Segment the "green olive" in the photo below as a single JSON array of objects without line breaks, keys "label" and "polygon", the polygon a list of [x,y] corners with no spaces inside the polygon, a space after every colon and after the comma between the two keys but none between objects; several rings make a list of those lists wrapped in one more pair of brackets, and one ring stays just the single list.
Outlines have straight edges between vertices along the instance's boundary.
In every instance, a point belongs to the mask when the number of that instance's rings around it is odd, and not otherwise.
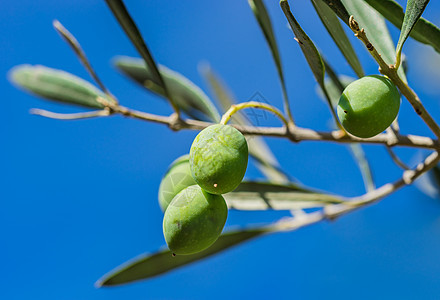
[{"label": "green olive", "polygon": [[165,211],[172,200],[180,191],[187,187],[196,183],[191,174],[189,162],[189,155],[183,155],[174,161],[170,166],[167,172],[163,178],[160,184],[159,189],[159,195],[158,195],[160,207],[161,207],[162,211]]},{"label": "green olive", "polygon": [[216,195],[210,194],[203,190],[197,184],[186,188],[179,193],[169,205],[165,213],[163,221],[163,231],[166,242],[170,250],[175,254],[179,254],[183,255],[197,253],[207,248],[215,242],[220,235],[227,219],[228,209],[224,198],[220,195]]},{"label": "green olive", "polygon": [[355,136],[362,138],[367,138],[372,137],[382,132],[391,125],[397,116],[400,105],[400,96],[398,91],[394,84],[387,78],[379,75],[366,76],[353,82],[346,87],[341,96],[337,108],[337,112],[340,122],[347,132]]},{"label": "green olive", "polygon": [[246,140],[242,134],[232,126],[216,124],[208,127],[201,131],[196,137],[191,147],[190,154],[190,166],[192,174],[196,182],[205,190],[210,193],[219,195],[232,191],[241,183],[246,171],[248,160],[248,148]]}]

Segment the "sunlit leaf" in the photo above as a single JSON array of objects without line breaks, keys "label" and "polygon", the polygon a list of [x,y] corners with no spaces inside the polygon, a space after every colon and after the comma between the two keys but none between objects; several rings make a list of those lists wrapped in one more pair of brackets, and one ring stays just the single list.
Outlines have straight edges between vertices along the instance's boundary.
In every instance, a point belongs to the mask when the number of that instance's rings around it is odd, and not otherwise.
[{"label": "sunlit leaf", "polygon": [[400,63],[400,58],[402,50],[403,45],[408,37],[410,33],[421,16],[429,1],[430,0],[408,0],[407,3],[405,14],[402,26],[401,31],[396,50],[396,63],[398,67]]},{"label": "sunlit leaf", "polygon": [[131,17],[126,8],[122,0],[106,0],[107,4],[118,21],[120,25],[133,44],[140,55],[144,61],[151,73],[151,79],[154,85],[163,90],[163,94],[174,104],[174,100],[169,92],[165,81],[162,77],[158,67],[142,36],[134,21]]},{"label": "sunlit leaf", "polygon": [[[426,44],[431,45],[436,51],[440,53],[440,29],[432,23],[427,20],[423,18],[420,18],[415,25],[410,34],[411,37],[420,42]],[[399,29],[402,27],[404,16],[403,8],[396,2],[392,0],[364,0],[379,12],[386,18],[394,25]]]},{"label": "sunlit leaf", "polygon": [[248,0],[250,6],[258,22],[268,44],[274,60],[278,73],[281,83],[282,89],[285,108],[287,112],[291,118],[291,115],[288,100],[287,91],[283,72],[280,55],[278,49],[270,18],[266,8],[262,0]]},{"label": "sunlit leaf", "polygon": [[350,143],[348,146],[352,155],[356,162],[361,173],[365,188],[367,192],[374,190],[376,186],[373,178],[373,174],[371,168],[371,166],[363,149],[361,145],[357,143]]},{"label": "sunlit leaf", "polygon": [[[355,20],[357,21],[360,27],[364,29],[369,40],[381,55],[385,62],[389,64],[394,64],[396,55],[395,47],[387,27],[384,19],[381,15],[365,2],[360,0],[341,0],[350,15],[353,15]],[[406,81],[406,79],[403,68],[399,68],[398,73],[402,80]]]},{"label": "sunlit leaf", "polygon": [[283,0],[280,3],[280,4],[292,30],[294,33],[297,41],[314,75],[317,82],[321,85],[324,81],[325,70],[324,63],[319,52],[311,40],[303,30],[291,12],[287,1]]},{"label": "sunlit leaf", "polygon": [[55,29],[60,35],[62,38],[70,47],[72,49],[79,60],[94,80],[97,83],[101,90],[111,98],[113,97],[108,89],[101,80],[87,57],[85,52],[82,48],[80,44],[73,34],[68,31],[58,20],[54,20],[53,25]]},{"label": "sunlit leaf", "polygon": [[295,36],[296,41],[299,43],[301,49],[316,80],[325,94],[329,107],[336,124],[340,127],[339,121],[333,108],[331,104],[330,98],[328,97],[326,89],[324,83],[325,69],[324,62],[319,52],[312,41],[303,30],[291,12],[287,0],[283,0],[279,2],[284,13]]},{"label": "sunlit leaf", "polygon": [[[206,94],[201,89],[188,79],[181,74],[159,64],[160,72],[174,100],[180,109],[186,113],[191,117],[196,119],[207,120],[218,122],[220,118],[219,113]],[[114,59],[114,65],[123,73],[149,90],[161,96],[165,97],[163,89],[154,84],[153,75],[152,71],[144,64],[142,59],[129,57],[125,57],[121,56]]]},{"label": "sunlit leaf", "polygon": [[240,183],[237,189],[232,192],[223,195],[230,209],[245,210],[288,210],[321,207],[330,204],[334,204],[344,202],[341,198],[336,196],[317,192],[301,187],[292,184],[288,185],[275,184],[266,182],[255,182],[249,181]]},{"label": "sunlit leaf", "polygon": [[[247,138],[249,151],[249,155],[255,159],[257,168],[271,181],[277,183],[287,183],[290,181],[287,175],[282,171],[276,158],[262,137],[256,136],[251,136]],[[223,112],[227,111],[236,102],[232,93],[218,75],[213,71],[209,65],[204,65],[201,70],[216,98]],[[242,125],[250,125],[251,123],[241,111],[239,111],[232,116],[231,122]]]},{"label": "sunlit leaf", "polygon": [[335,13],[342,21],[348,25],[349,25],[349,19],[350,15],[347,11],[341,0],[323,0],[327,5],[328,7],[332,9]]},{"label": "sunlit leaf", "polygon": [[173,256],[171,250],[164,250],[151,254],[143,254],[127,262],[106,274],[102,278],[97,281],[96,286],[98,287],[119,285],[150,278],[173,270],[188,264],[199,261],[234,246],[272,231],[272,227],[268,226],[258,228],[232,231],[222,234],[214,244],[202,252],[190,255],[181,255]]},{"label": "sunlit leaf", "polygon": [[[325,81],[325,85],[329,96],[331,100],[332,105],[336,108],[342,93],[340,88],[335,83],[331,78],[326,78]],[[355,78],[348,76],[343,75],[339,76],[339,81],[343,86],[344,89],[347,85],[355,80]],[[321,88],[318,85],[317,90],[318,94],[323,101],[327,101],[326,100]]]},{"label": "sunlit leaf", "polygon": [[346,34],[333,10],[328,7],[323,0],[311,0],[321,20],[329,33],[353,70],[354,70],[358,77],[364,77],[364,72],[358,58],[356,53],[353,48]]},{"label": "sunlit leaf", "polygon": [[114,100],[110,99],[102,92],[90,83],[74,75],[64,71],[50,68],[39,65],[20,65],[15,67],[10,71],[9,76],[10,80],[17,86],[37,95],[50,100],[92,108],[97,108],[101,109],[105,107],[100,101],[107,101],[114,104]]}]

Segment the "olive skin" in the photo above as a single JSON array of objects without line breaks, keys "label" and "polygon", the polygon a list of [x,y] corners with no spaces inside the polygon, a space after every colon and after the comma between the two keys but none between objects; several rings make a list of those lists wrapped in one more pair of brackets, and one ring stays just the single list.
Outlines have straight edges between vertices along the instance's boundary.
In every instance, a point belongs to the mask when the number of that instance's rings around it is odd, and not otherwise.
[{"label": "olive skin", "polygon": [[191,174],[189,162],[189,155],[183,155],[174,161],[170,166],[168,170],[164,176],[160,184],[159,189],[158,197],[160,206],[163,212],[166,210],[169,204],[172,200],[180,191],[189,186],[196,184],[196,183]]},{"label": "olive skin", "polygon": [[196,182],[207,192],[218,195],[227,193],[234,190],[241,182],[245,174],[248,161],[248,148],[246,140],[242,134],[232,126],[217,124],[206,128],[199,133],[194,140],[190,150],[190,166],[192,174]]},{"label": "olive skin", "polygon": [[396,87],[388,78],[377,75],[370,75],[357,80],[348,85],[344,90],[339,100],[337,107],[337,112],[339,120],[346,131],[355,136],[362,138],[367,138],[372,137],[382,132],[390,126],[397,116],[400,105],[400,95]]},{"label": "olive skin", "polygon": [[163,221],[163,231],[166,242],[169,248],[174,254],[185,255],[199,252],[207,248],[215,242],[221,234],[227,218],[228,210],[225,200],[221,195],[216,195],[210,194],[203,190],[197,184],[186,188],[179,193],[169,205],[165,213]]}]

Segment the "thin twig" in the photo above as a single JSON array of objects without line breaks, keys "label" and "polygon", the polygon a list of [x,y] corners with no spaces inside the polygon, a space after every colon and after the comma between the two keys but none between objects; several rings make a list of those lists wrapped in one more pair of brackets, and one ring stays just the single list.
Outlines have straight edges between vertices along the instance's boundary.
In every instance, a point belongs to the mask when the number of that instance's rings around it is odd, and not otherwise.
[{"label": "thin twig", "polygon": [[[308,141],[324,141],[338,143],[350,143],[377,144],[427,149],[440,150],[440,141],[423,136],[411,135],[397,135],[395,140],[390,144],[389,135],[384,133],[371,138],[365,139],[359,138],[349,135],[341,135],[339,131],[323,132],[297,127],[292,128],[288,131],[283,127],[265,127],[231,124],[244,134],[249,135],[285,138],[295,142]],[[113,106],[109,105],[110,112],[102,111],[71,114],[72,120],[98,116],[107,116],[113,114],[119,114],[128,117],[165,125],[176,131],[181,130],[202,130],[207,127],[214,124],[214,123],[188,119],[184,120],[176,118],[175,114],[168,116],[163,116],[139,111],[120,106]],[[49,112],[43,110],[35,109],[32,113],[51,118],[62,119],[69,119],[68,115]]]},{"label": "thin twig", "polygon": [[403,187],[412,183],[421,175],[436,165],[440,158],[438,152],[434,152],[430,155],[414,169],[404,171],[401,178],[393,183],[389,183],[384,185],[379,188],[365,194],[359,197],[352,198],[343,204],[335,204],[326,206],[323,211],[318,211],[302,215],[298,218],[294,217],[280,220],[273,225],[273,231],[291,231],[310,225],[317,223],[326,219],[331,220],[362,207],[374,203]]},{"label": "thin twig", "polygon": [[[389,136],[386,134],[380,134],[372,138],[364,139],[348,135],[341,135],[339,131],[323,132],[296,127],[288,131],[283,127],[264,127],[240,125],[233,124],[233,126],[246,135],[254,135],[274,137],[286,138],[296,142],[305,141],[326,141],[338,143],[352,143],[375,144],[383,144],[387,145],[389,142]],[[133,110],[122,106],[116,106],[111,109],[116,113],[129,117],[166,125],[174,130],[181,130],[185,129],[194,130],[201,130],[215,123],[207,122],[189,119],[185,120],[176,119],[175,117],[162,116]],[[440,150],[440,141],[427,137],[412,135],[398,135],[395,142],[393,142],[393,146],[399,146]]]},{"label": "thin twig", "polygon": [[35,108],[30,110],[30,114],[37,115],[53,119],[62,120],[75,120],[91,118],[98,117],[108,116],[112,113],[107,109],[94,111],[78,113],[74,113],[68,114],[51,112],[46,110],[40,109],[35,109]]},{"label": "thin twig", "polygon": [[396,191],[402,187],[411,184],[421,175],[435,166],[436,166],[440,158],[438,151],[431,154],[425,160],[417,165],[415,169],[412,169],[404,171],[401,178],[393,183],[389,183],[384,185],[377,189],[367,193],[361,196],[352,198],[351,200],[355,205],[351,205],[341,204],[329,206],[325,210],[326,217],[331,219],[337,217],[341,215],[349,212],[353,210],[375,202]]}]

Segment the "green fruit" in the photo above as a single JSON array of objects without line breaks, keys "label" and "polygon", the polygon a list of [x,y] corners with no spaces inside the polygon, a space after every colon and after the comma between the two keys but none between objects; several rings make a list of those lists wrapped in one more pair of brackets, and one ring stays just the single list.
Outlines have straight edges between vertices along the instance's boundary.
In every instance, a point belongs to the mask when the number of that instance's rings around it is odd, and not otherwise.
[{"label": "green fruit", "polygon": [[158,197],[160,206],[163,212],[166,210],[169,204],[176,195],[185,188],[196,183],[191,174],[189,162],[189,155],[184,155],[175,160],[170,166],[167,172],[163,178],[160,184]]},{"label": "green fruit", "polygon": [[168,246],[171,251],[176,254],[191,254],[202,251],[207,248],[215,242],[221,233],[225,224],[227,218],[228,210],[225,200],[221,195],[216,195],[210,194],[203,190],[198,185],[194,185],[186,188],[177,194],[166,210],[163,221],[163,230],[165,239]]},{"label": "green fruit", "polygon": [[248,148],[246,140],[242,134],[236,128],[226,125],[215,124],[208,127],[201,131],[196,137],[191,147],[190,154],[190,167],[193,176],[198,185],[208,192],[216,195],[227,193],[235,189],[241,183],[246,171],[248,160]]},{"label": "green fruit", "polygon": [[350,133],[355,136],[362,138],[367,138],[372,137],[382,132],[391,125],[397,116],[400,105],[400,96],[398,91],[394,84],[387,78],[379,75],[366,76],[353,82],[346,87],[341,96],[337,108],[337,113],[342,126]]}]

